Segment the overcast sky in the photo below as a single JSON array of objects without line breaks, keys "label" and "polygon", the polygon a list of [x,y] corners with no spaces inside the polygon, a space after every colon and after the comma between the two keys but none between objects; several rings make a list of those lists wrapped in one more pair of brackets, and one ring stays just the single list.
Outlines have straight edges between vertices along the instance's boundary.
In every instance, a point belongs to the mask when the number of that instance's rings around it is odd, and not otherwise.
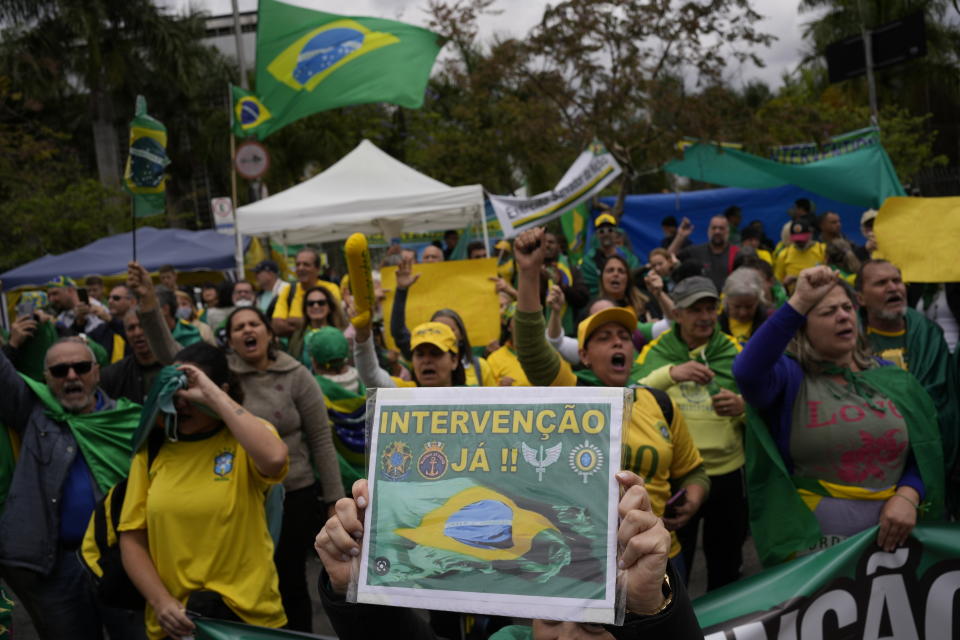
[{"label": "overcast sky", "polygon": [[[757,26],[760,31],[776,35],[779,39],[769,48],[758,48],[757,53],[766,63],[766,67],[759,69],[750,64],[741,67],[734,66],[728,67],[727,78],[732,85],[739,86],[752,79],[761,79],[774,88],[780,86],[782,73],[795,70],[802,54],[801,32],[803,24],[813,18],[812,14],[797,15],[798,0],[753,0],[753,7],[766,18]],[[426,21],[425,11],[426,0],[353,0],[346,2],[339,0],[290,0],[290,3],[334,13],[365,15],[401,20],[422,26]],[[540,19],[548,0],[501,0],[495,7],[503,11],[500,15],[483,17],[481,21],[481,39],[488,40],[497,34],[520,36],[528,32]],[[180,12],[192,5],[215,16],[232,12],[231,0],[155,0],[161,5]],[[256,0],[238,0],[240,11],[251,11],[257,8]]]}]

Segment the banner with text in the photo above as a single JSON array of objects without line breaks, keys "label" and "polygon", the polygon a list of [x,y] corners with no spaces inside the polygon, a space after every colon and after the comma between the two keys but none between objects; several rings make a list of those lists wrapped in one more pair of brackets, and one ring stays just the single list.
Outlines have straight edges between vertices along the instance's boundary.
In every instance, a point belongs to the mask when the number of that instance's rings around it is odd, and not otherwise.
[{"label": "banner with text", "polygon": [[960,524],[917,525],[906,544],[892,553],[883,552],[876,544],[877,527],[863,532],[833,547],[795,560],[712,592],[696,600],[694,606],[707,640],[878,640],[882,638],[904,640],[952,640],[960,636]]},{"label": "banner with text", "polygon": [[585,387],[581,388],[502,388],[493,396],[483,388],[402,388],[377,390],[374,408],[368,408],[370,506],[366,512],[356,597],[359,602],[416,607],[465,612],[606,623],[617,621],[617,507],[620,492],[614,475],[619,468],[622,425],[629,397],[623,389]]},{"label": "banner with text", "polygon": [[587,150],[580,154],[553,190],[527,198],[520,198],[487,194],[506,237],[514,237],[527,228],[544,224],[568,211],[597,194],[621,173],[621,169],[612,154],[600,143],[596,141]]}]

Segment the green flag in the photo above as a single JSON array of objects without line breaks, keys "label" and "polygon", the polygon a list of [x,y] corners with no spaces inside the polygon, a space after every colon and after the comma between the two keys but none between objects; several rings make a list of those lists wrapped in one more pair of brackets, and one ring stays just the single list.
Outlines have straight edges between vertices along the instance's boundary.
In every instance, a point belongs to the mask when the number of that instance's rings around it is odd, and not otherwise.
[{"label": "green flag", "polygon": [[234,102],[237,125],[244,135],[254,135],[262,139],[290,123],[317,112],[348,105],[376,102],[388,102],[409,108],[420,108],[431,69],[442,44],[442,38],[429,30],[390,20],[364,17],[348,17],[301,8],[273,0],[260,0],[257,42],[256,96],[235,96]]},{"label": "green flag", "polygon": [[575,263],[580,261],[585,250],[587,225],[590,219],[589,204],[585,202],[578,205],[561,216],[561,222],[563,230],[569,250],[568,251],[571,260]]},{"label": "green flag", "polygon": [[157,120],[147,114],[146,99],[142,96],[137,96],[135,114],[130,126],[130,147],[124,175],[124,187],[133,197],[133,207],[136,218],[165,213],[165,180],[164,171],[170,161],[166,153],[167,133],[165,126]]}]

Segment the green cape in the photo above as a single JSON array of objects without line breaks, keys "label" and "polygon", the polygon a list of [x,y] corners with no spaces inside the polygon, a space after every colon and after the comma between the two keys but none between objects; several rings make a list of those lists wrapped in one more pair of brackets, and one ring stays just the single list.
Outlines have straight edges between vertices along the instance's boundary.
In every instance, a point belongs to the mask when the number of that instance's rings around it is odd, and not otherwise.
[{"label": "green cape", "polygon": [[[690,347],[681,339],[676,322],[672,327],[657,338],[645,346],[639,357],[640,370],[642,378],[663,366],[681,364],[690,360]],[[732,373],[732,364],[741,347],[733,337],[723,333],[718,323],[703,353],[705,360],[697,360],[705,363],[715,374],[714,382],[721,387],[737,393],[738,389]]]},{"label": "green cape", "polygon": [[[349,449],[345,443],[341,442],[336,429],[338,422],[346,425],[359,419],[359,426],[363,430],[366,401],[366,387],[359,381],[359,393],[352,392],[335,382],[321,375],[314,376],[321,388],[329,416],[334,427],[333,437],[338,459],[338,463],[343,484],[349,493],[351,487],[356,480],[366,477],[366,466],[363,454],[357,454]],[[318,481],[319,477],[315,469]]]},{"label": "green cape", "polygon": [[63,409],[47,386],[21,374],[22,378],[44,405],[46,415],[55,421],[64,422],[69,426],[100,490],[104,492],[126,476],[129,470],[132,451],[131,440],[140,419],[141,407],[125,398],[118,398],[114,409],[83,414],[70,413]]},{"label": "green cape", "polygon": [[184,320],[178,319],[171,333],[173,339],[183,347],[186,347],[201,341],[202,339],[198,328]]},{"label": "green cape", "polygon": [[[797,492],[798,482],[806,489],[817,491],[815,483],[791,477],[766,424],[757,412],[748,405],[745,435],[746,463],[746,478],[751,530],[761,562],[767,567],[785,561],[797,552],[814,546],[822,536],[816,516],[806,506]],[[883,366],[855,374],[894,403],[906,422],[910,446],[926,489],[925,504],[929,505],[921,515],[924,520],[936,520],[942,518],[944,497],[943,455],[938,431],[932,418],[936,413],[934,405],[915,378],[895,366]]]}]

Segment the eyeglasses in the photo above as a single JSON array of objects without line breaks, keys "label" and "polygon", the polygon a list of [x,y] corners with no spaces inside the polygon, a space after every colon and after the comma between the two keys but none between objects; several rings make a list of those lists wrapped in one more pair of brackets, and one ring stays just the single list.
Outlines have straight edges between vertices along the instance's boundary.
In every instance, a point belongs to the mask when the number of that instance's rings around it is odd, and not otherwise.
[{"label": "eyeglasses", "polygon": [[316,299],[312,300],[306,300],[306,307],[317,306],[322,307],[327,305],[327,300],[323,299]]},{"label": "eyeglasses", "polygon": [[48,367],[49,373],[55,378],[64,378],[68,375],[70,370],[73,369],[77,375],[83,375],[89,373],[92,369],[94,363],[91,361],[82,361],[80,362],[59,364]]}]

